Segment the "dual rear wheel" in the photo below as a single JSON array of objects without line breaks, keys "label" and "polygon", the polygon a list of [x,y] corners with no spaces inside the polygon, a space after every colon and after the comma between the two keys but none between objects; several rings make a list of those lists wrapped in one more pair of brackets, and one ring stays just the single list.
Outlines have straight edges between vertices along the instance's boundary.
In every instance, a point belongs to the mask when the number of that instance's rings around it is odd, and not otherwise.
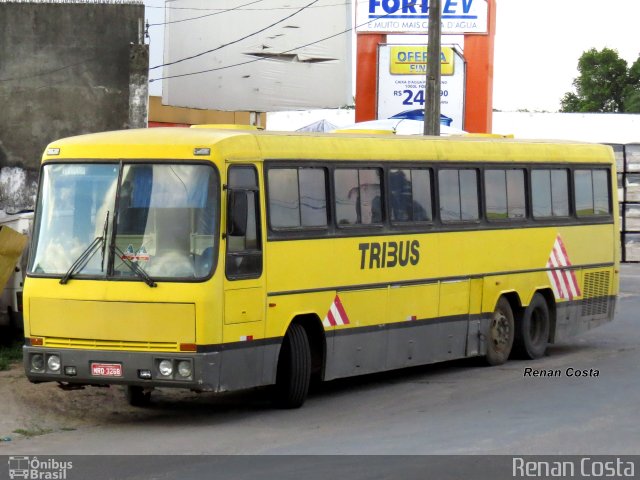
[{"label": "dual rear wheel", "polygon": [[506,297],[500,297],[491,318],[487,347],[486,360],[490,365],[500,365],[506,362],[512,351],[520,357],[528,359],[540,358],[545,354],[548,343],[550,331],[550,317],[548,305],[542,294],[536,293],[527,307],[516,322],[512,308]]}]

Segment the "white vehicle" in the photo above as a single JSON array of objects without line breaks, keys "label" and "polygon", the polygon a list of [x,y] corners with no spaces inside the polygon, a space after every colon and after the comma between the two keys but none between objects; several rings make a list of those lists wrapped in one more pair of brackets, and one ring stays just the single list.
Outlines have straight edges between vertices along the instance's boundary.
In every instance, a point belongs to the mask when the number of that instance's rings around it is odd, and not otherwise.
[{"label": "white vehicle", "polygon": [[[22,293],[28,253],[28,244],[16,258],[12,272],[7,272],[9,279],[1,286],[2,290],[0,297],[0,329],[9,329],[10,332],[23,331],[22,308]],[[0,233],[3,228],[8,227],[20,234],[25,236],[29,239],[31,234],[33,219],[33,211],[26,211],[14,214],[6,214],[0,210]],[[3,278],[7,275],[1,275]]]}]

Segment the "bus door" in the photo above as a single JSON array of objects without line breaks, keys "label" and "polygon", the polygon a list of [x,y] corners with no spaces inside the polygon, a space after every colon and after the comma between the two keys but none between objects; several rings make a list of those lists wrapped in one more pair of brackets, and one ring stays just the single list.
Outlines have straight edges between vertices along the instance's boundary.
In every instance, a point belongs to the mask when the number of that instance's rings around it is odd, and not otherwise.
[{"label": "bus door", "polygon": [[[244,165],[235,165],[228,168],[226,192],[227,196],[225,275],[223,339],[225,343],[248,342],[245,348],[230,349],[222,365],[222,379],[227,378],[227,386],[237,388],[257,385],[262,375],[262,350],[258,348],[250,348],[250,342],[264,338],[265,297],[265,285],[263,271],[263,236],[261,230],[258,173],[254,166]],[[241,347],[246,345],[236,344]]]}]

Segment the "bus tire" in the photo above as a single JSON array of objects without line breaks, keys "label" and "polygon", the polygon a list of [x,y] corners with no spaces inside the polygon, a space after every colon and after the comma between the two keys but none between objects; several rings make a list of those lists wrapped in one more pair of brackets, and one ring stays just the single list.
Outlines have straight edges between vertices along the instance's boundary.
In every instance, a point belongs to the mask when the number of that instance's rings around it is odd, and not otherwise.
[{"label": "bus tire", "polygon": [[536,359],[544,356],[548,345],[550,329],[550,315],[547,303],[543,295],[536,293],[528,306],[525,310],[521,321],[516,326],[516,332],[515,343],[516,351],[522,358],[529,359]]},{"label": "bus tire", "polygon": [[137,407],[146,407],[150,405],[151,392],[139,386],[134,386],[130,385],[126,387],[126,392],[125,394],[129,405]]},{"label": "bus tire", "polygon": [[487,351],[485,358],[487,363],[492,366],[504,364],[508,359],[513,345],[514,337],[514,318],[512,309],[510,303],[505,297],[501,297],[497,303],[491,319],[488,336]]},{"label": "bus tire", "polygon": [[306,399],[309,388],[311,373],[311,352],[307,333],[302,325],[293,323],[289,328],[283,342],[280,352],[277,369],[274,402],[277,407],[291,409],[301,407]]}]

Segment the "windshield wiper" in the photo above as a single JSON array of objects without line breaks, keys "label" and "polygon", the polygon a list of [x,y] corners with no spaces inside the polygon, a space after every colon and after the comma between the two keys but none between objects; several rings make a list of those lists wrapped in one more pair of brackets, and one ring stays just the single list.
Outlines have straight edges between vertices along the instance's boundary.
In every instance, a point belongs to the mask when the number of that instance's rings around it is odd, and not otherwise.
[{"label": "windshield wiper", "polygon": [[115,245],[113,245],[114,250],[125,265],[138,276],[150,287],[157,287],[156,282],[136,263],[129,260],[126,256],[122,250]]},{"label": "windshield wiper", "polygon": [[106,237],[108,224],[109,212],[108,210],[107,213],[102,236],[96,237],[82,253],[78,257],[72,264],[59,283],[64,285],[78,271],[82,270],[97,251],[102,244],[102,254],[101,271],[104,271],[104,251],[106,243]]}]

